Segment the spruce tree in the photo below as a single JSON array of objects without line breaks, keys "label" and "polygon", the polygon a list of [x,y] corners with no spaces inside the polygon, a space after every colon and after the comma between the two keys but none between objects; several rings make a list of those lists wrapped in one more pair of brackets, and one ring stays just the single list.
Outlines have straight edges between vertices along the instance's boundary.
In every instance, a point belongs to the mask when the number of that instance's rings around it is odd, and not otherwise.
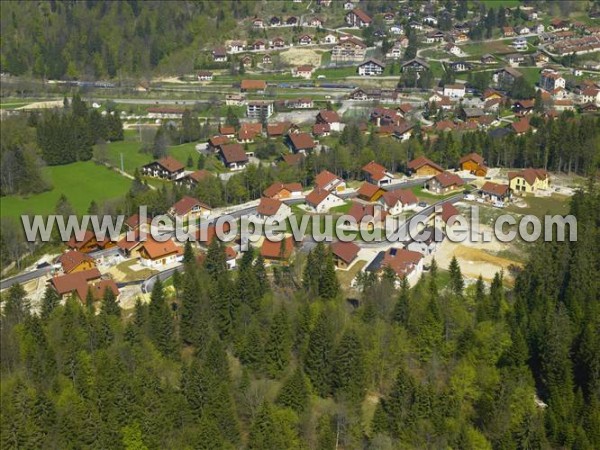
[{"label": "spruce tree", "polygon": [[307,350],[304,360],[305,371],[318,394],[323,397],[328,396],[331,392],[331,376],[334,351],[334,331],[331,323],[326,313],[322,312],[319,316],[315,325],[310,334]]},{"label": "spruce tree", "polygon": [[259,254],[256,259],[254,266],[254,275],[258,282],[259,291],[262,297],[268,292],[270,287],[264,260],[263,256]]},{"label": "spruce tree", "polygon": [[51,286],[47,286],[45,290],[44,295],[42,299],[41,310],[40,314],[42,319],[47,320],[52,313],[60,303],[60,298],[57,292]]},{"label": "spruce tree", "polygon": [[149,306],[149,331],[150,337],[156,347],[162,355],[171,358],[177,358],[176,352],[175,333],[172,315],[168,304],[165,299],[162,282],[158,277],[152,290]]},{"label": "spruce tree", "polygon": [[182,286],[180,298],[181,303],[180,318],[180,336],[184,343],[194,345],[200,344],[200,336],[202,335],[201,322],[201,315],[202,315],[200,294],[198,282],[195,276],[190,272],[185,272],[182,277]]},{"label": "spruce tree", "polygon": [[461,296],[464,288],[464,282],[460,267],[457,260],[455,256],[453,256],[449,266],[450,278],[450,288],[452,292],[456,295]]},{"label": "spruce tree", "polygon": [[401,278],[400,293],[394,309],[394,313],[393,317],[396,322],[405,326],[407,326],[409,321],[410,303],[410,287],[406,276]]},{"label": "spruce tree", "polygon": [[310,392],[307,380],[301,368],[297,368],[289,379],[285,382],[278,395],[277,400],[277,404],[292,409],[298,413],[302,413],[307,407],[309,403]]},{"label": "spruce tree", "polygon": [[86,295],[85,302],[86,308],[89,313],[93,315],[95,312],[95,306],[94,304],[95,300],[91,287],[88,287],[88,289]]},{"label": "spruce tree", "polygon": [[333,368],[332,384],[334,392],[340,397],[345,398],[358,402],[363,398],[366,388],[366,371],[364,357],[364,353],[361,341],[357,334],[354,330],[348,330],[342,337],[335,353]]},{"label": "spruce tree", "polygon": [[208,248],[205,263],[205,267],[210,276],[215,280],[219,279],[227,270],[226,257],[223,243],[215,237],[211,242]]},{"label": "spruce tree", "polygon": [[325,299],[332,299],[338,296],[340,289],[339,281],[335,272],[335,266],[331,252],[328,252],[325,258],[325,262],[322,268],[323,270],[320,276],[319,283],[319,296]]},{"label": "spruce tree", "polygon": [[184,248],[183,262],[185,266],[189,266],[189,265],[194,263],[195,261],[195,257],[194,252],[191,241],[186,241]]},{"label": "spruce tree", "polygon": [[121,309],[119,305],[116,297],[114,293],[111,289],[107,287],[104,292],[103,297],[102,307],[102,311],[108,315],[112,315],[117,317],[121,317]]},{"label": "spruce tree", "polygon": [[291,335],[287,315],[284,308],[274,315],[265,345],[265,364],[268,374],[276,378],[287,366],[290,358],[291,344]]}]

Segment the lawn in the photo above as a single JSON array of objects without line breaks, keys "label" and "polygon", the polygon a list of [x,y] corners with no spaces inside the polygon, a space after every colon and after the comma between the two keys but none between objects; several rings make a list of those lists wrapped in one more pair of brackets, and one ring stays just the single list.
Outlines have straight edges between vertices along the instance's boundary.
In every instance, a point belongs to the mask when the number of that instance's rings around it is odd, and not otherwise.
[{"label": "lawn", "polygon": [[517,70],[522,73],[526,80],[533,86],[535,86],[535,84],[539,82],[541,69],[539,68],[527,67],[529,68],[516,67],[516,71]]},{"label": "lawn", "polygon": [[352,202],[345,202],[345,204],[331,208],[330,211],[333,214],[347,214],[352,206]]},{"label": "lawn", "polygon": [[555,194],[550,197],[537,197],[529,196],[524,198],[524,201],[528,204],[528,208],[519,208],[513,205],[506,208],[508,212],[520,214],[530,214],[541,217],[547,214],[556,215],[565,215],[569,213],[570,203],[570,197],[557,194]]},{"label": "lawn", "polygon": [[316,78],[320,75],[323,75],[327,78],[322,82],[326,82],[327,79],[344,79],[350,76],[356,76],[358,75],[356,66],[349,66],[345,67],[340,67],[323,69],[319,69],[315,71],[314,78]]},{"label": "lawn", "polygon": [[423,186],[416,186],[411,189],[420,201],[425,200],[434,200],[434,202],[440,201],[454,196],[460,193],[460,190],[455,191],[445,195],[440,195],[434,194],[424,190]]},{"label": "lawn", "polygon": [[52,213],[61,194],[65,194],[77,213],[82,214],[86,212],[92,200],[99,202],[118,198],[124,195],[131,185],[131,181],[105,166],[98,165],[91,161],[74,163],[69,165],[47,167],[43,169],[44,174],[52,184],[53,190],[46,192],[26,197],[16,196],[3,197],[0,206],[1,217],[13,217],[17,218],[22,214],[47,214]]}]

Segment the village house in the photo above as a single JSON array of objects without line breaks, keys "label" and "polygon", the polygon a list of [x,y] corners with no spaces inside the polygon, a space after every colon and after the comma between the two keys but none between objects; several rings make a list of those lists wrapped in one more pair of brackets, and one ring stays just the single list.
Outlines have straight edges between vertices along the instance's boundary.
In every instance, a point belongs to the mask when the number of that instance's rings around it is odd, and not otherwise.
[{"label": "village house", "polygon": [[261,39],[257,40],[251,45],[250,49],[252,50],[261,51],[266,50],[267,46],[267,43],[263,40],[259,40]]},{"label": "village house", "polygon": [[530,193],[534,193],[541,189],[548,189],[549,183],[549,177],[548,172],[542,169],[535,169],[530,168],[515,172],[508,172],[509,186],[511,191],[517,194]]},{"label": "village house", "polygon": [[296,99],[292,99],[288,100],[285,102],[286,106],[292,109],[311,109],[314,107],[314,103],[312,99],[310,98],[298,98]]},{"label": "village house", "polygon": [[84,253],[90,253],[100,249],[100,245],[95,235],[91,230],[87,230],[82,233],[75,233],[66,244],[68,248]]},{"label": "village house", "polygon": [[281,20],[280,18],[276,16],[272,16],[269,21],[270,26],[275,27],[276,27],[281,25]]},{"label": "village house", "polygon": [[528,118],[524,117],[522,117],[517,121],[512,123],[511,126],[513,132],[518,136],[522,135],[528,132],[531,128],[530,123]]},{"label": "village house", "polygon": [[344,2],[344,6],[343,4],[344,10],[348,11],[354,9],[355,5],[354,5],[353,1],[349,0],[349,1]]},{"label": "village house", "polygon": [[273,105],[273,101],[261,100],[253,100],[247,102],[247,117],[253,119],[258,119],[263,120],[269,117],[273,114],[274,110]]},{"label": "village house", "polygon": [[459,163],[460,170],[466,171],[477,176],[485,176],[488,170],[487,166],[484,164],[484,160],[482,156],[476,153],[470,153],[460,158]]},{"label": "village house", "polygon": [[177,181],[178,186],[185,186],[193,190],[202,180],[212,177],[212,173],[204,169],[200,169],[190,173],[186,175],[182,178]]},{"label": "village house", "polygon": [[593,87],[587,87],[579,91],[578,97],[578,101],[582,104],[586,104],[590,103],[595,105],[600,106],[600,89]]},{"label": "village house", "polygon": [[421,156],[409,162],[407,166],[409,173],[418,176],[433,176],[444,172],[443,168],[429,159],[423,156]]},{"label": "village house", "polygon": [[364,173],[366,181],[380,187],[387,185],[392,183],[394,179],[393,174],[387,171],[385,167],[373,161],[369,162],[369,163],[362,167],[362,172]]},{"label": "village house", "polygon": [[516,79],[522,77],[522,73],[515,69],[511,67],[505,67],[494,72],[492,78],[494,82],[502,85],[505,84],[509,84],[509,85],[513,84]]},{"label": "village house", "polygon": [[229,138],[227,136],[221,135],[216,135],[208,139],[207,144],[207,150],[215,152],[219,152],[218,151],[222,145],[226,144],[229,142]]},{"label": "village house", "polygon": [[528,114],[533,112],[535,100],[533,99],[526,99],[524,100],[518,100],[513,103],[512,108],[514,112],[518,115],[523,115]]},{"label": "village house", "polygon": [[516,33],[513,27],[507,26],[506,26],[502,28],[504,38],[505,37],[511,37],[516,36]]},{"label": "village house", "polygon": [[324,213],[336,206],[340,206],[344,204],[344,201],[333,191],[316,187],[306,197],[306,204],[310,209],[312,211],[318,213]]},{"label": "village house", "polygon": [[385,64],[375,59],[370,59],[359,65],[357,69],[360,76],[373,76],[382,75],[385,69]]},{"label": "village house", "polygon": [[402,26],[397,24],[393,24],[395,25],[391,25],[389,29],[389,32],[394,35],[399,35],[403,34],[403,30],[404,31]]},{"label": "village house", "polygon": [[57,262],[61,265],[64,273],[66,274],[88,270],[95,268],[96,266],[94,259],[87,254],[76,250],[71,250],[64,253],[57,258]]},{"label": "village house", "polygon": [[242,123],[238,132],[237,137],[238,143],[252,143],[256,137],[262,134],[262,122],[245,122]]},{"label": "village house", "polygon": [[358,198],[368,202],[376,202],[386,191],[380,187],[375,185],[368,182],[364,182],[358,190],[357,193]]},{"label": "village house", "polygon": [[336,63],[349,62],[360,62],[365,59],[366,51],[366,45],[362,41],[355,37],[348,37],[347,39],[341,40],[333,47],[331,55],[331,61]]},{"label": "village house", "polygon": [[392,136],[396,139],[403,141],[407,140],[411,137],[414,127],[414,125],[408,122],[404,122],[394,127]]},{"label": "village house", "polygon": [[94,301],[101,300],[104,296],[106,289],[110,289],[117,298],[119,294],[119,290],[113,279],[101,279],[101,275],[97,268],[87,270],[54,277],[49,280],[50,285],[62,299],[72,295],[83,303],[86,299],[89,291]]},{"label": "village house", "polygon": [[246,79],[241,81],[240,88],[241,92],[249,92],[251,91],[257,93],[263,93],[266,89],[267,85],[266,81],[262,80],[248,80]]},{"label": "village house", "polygon": [[372,21],[371,17],[359,8],[355,8],[348,12],[345,17],[345,20],[348,25],[352,27],[356,27],[360,28],[369,26]]},{"label": "village house", "polygon": [[252,20],[252,24],[253,28],[264,28],[265,25],[263,20],[259,18],[255,18]]},{"label": "village house", "polygon": [[142,244],[141,237],[141,233],[139,229],[133,231],[129,231],[124,237],[117,242],[117,246],[121,255],[126,258],[138,258],[140,249]]},{"label": "village house", "polygon": [[335,44],[337,41],[337,37],[336,35],[332,33],[328,33],[323,37],[321,42],[325,44]]},{"label": "village house", "polygon": [[407,210],[412,210],[416,208],[418,203],[418,199],[412,191],[405,189],[397,189],[399,190],[388,191],[383,194],[379,200],[385,211],[391,216],[396,216]]},{"label": "village house", "polygon": [[424,188],[431,192],[439,194],[444,194],[460,189],[465,184],[463,180],[457,175],[453,173],[447,172],[442,173],[438,174],[431,178],[424,184]]},{"label": "village house", "polygon": [[291,208],[286,204],[277,199],[273,198],[266,197],[262,197],[257,208],[257,218],[263,221],[269,219],[275,220],[280,222],[284,220],[291,215]]},{"label": "village house", "polygon": [[465,97],[464,96],[466,91],[465,84],[449,84],[444,86],[443,91],[443,95],[452,98],[456,99]]},{"label": "village house", "polygon": [[140,256],[140,262],[143,266],[156,269],[169,265],[174,264],[181,260],[183,255],[183,248],[178,246],[170,239],[163,242],[160,242],[148,236],[147,240],[142,244],[139,252]]},{"label": "village house", "polygon": [[143,221],[137,213],[128,217],[124,222],[126,227],[128,231],[135,231],[139,229],[143,231],[148,231],[151,220],[148,216]]},{"label": "village house", "polygon": [[483,64],[495,64],[496,62],[496,60],[493,55],[489,54],[485,54],[481,56],[480,61]]},{"label": "village house", "polygon": [[274,138],[283,137],[289,130],[291,126],[291,122],[275,122],[271,123],[268,123],[266,128],[267,136],[270,138]]},{"label": "village house", "polygon": [[388,59],[400,59],[404,53],[404,49],[403,48],[399,42],[395,42],[391,48],[388,51],[385,56]]},{"label": "village house", "polygon": [[263,191],[263,195],[268,198],[280,200],[292,198],[297,198],[301,197],[302,193],[302,185],[299,183],[287,183],[275,182]]},{"label": "village house", "polygon": [[323,20],[317,17],[312,17],[307,21],[306,25],[310,27],[322,27],[323,25]]},{"label": "village house", "polygon": [[315,142],[312,138],[308,133],[300,132],[302,133],[289,133],[287,136],[287,143],[290,149],[294,153],[301,153],[306,154],[312,152],[316,146]]},{"label": "village house", "polygon": [[286,23],[287,26],[296,26],[298,23],[298,18],[294,16],[291,16],[287,18],[285,23]]},{"label": "village house", "polygon": [[232,41],[228,43],[227,48],[228,53],[238,53],[244,51],[246,45],[245,41]]},{"label": "village house", "polygon": [[513,41],[512,46],[515,50],[520,51],[522,51],[527,50],[528,46],[527,41],[525,38],[518,38]]},{"label": "village house", "polygon": [[271,42],[271,48],[282,48],[286,46],[286,43],[284,39],[280,37],[275,37]]},{"label": "village house", "polygon": [[333,258],[335,264],[338,269],[346,270],[352,265],[357,258],[360,248],[358,245],[353,242],[348,242],[338,241],[331,244],[330,248]]},{"label": "village house", "polygon": [[502,203],[510,198],[510,189],[509,185],[504,184],[500,184],[492,182],[486,182],[479,191],[481,198],[494,202],[498,202]]},{"label": "village house", "polygon": [[245,152],[241,144],[235,143],[237,144],[230,144],[222,145],[220,149],[219,155],[222,161],[229,170],[241,170],[245,168],[249,161],[248,157]]},{"label": "village house", "polygon": [[232,125],[220,124],[219,127],[219,134],[228,138],[232,138],[235,137],[235,127]]},{"label": "village house", "polygon": [[452,71],[460,73],[460,72],[464,72],[469,71],[473,69],[473,65],[471,63],[464,61],[454,61],[456,62],[452,62],[448,65]]},{"label": "village house", "polygon": [[444,50],[451,54],[456,56],[460,56],[462,55],[462,51],[459,46],[453,43],[449,43],[444,46]]},{"label": "village house", "polygon": [[338,192],[343,192],[346,188],[346,182],[341,178],[331,172],[327,170],[322,170],[315,178],[315,187],[319,189],[330,191],[334,190]]},{"label": "village house", "polygon": [[305,35],[301,35],[298,39],[298,43],[301,45],[308,45],[312,44],[313,39],[310,35],[304,34]]},{"label": "village house", "polygon": [[312,135],[317,138],[329,136],[330,134],[331,129],[329,125],[330,124],[322,123],[317,123],[313,125],[312,130]]},{"label": "village house", "polygon": [[204,218],[209,216],[212,209],[204,203],[190,196],[184,196],[169,209],[169,214],[175,219],[181,220],[184,222],[196,220],[200,218]]},{"label": "village house", "polygon": [[367,204],[353,200],[349,209],[346,214],[354,219],[355,223],[348,223],[346,226],[356,230],[361,229],[373,230],[375,228],[383,228],[385,224],[385,218],[387,214],[379,205],[371,203]]},{"label": "village house", "polygon": [[429,70],[430,68],[429,64],[424,60],[420,58],[414,58],[414,59],[404,62],[401,67],[401,72],[423,72]]},{"label": "village house", "polygon": [[381,265],[381,270],[387,267],[393,270],[397,277],[402,278],[406,277],[409,282],[412,283],[419,279],[423,271],[423,256],[421,253],[399,248],[391,248],[385,252]]},{"label": "village house", "polygon": [[227,94],[225,98],[225,104],[228,106],[244,106],[246,103],[246,98],[244,95],[238,94]]},{"label": "village house", "polygon": [[306,79],[310,79],[315,71],[315,67],[311,65],[302,65],[292,69],[292,76],[296,77],[300,77]]},{"label": "village house", "polygon": [[142,174],[146,176],[165,179],[174,181],[184,176],[184,165],[170,156],[167,156],[159,160],[152,162],[143,166],[142,169]]},{"label": "village house", "polygon": [[197,77],[198,81],[204,82],[207,81],[212,81],[213,79],[213,73],[209,71],[200,71],[197,73]]},{"label": "village house", "polygon": [[316,119],[316,123],[324,123],[329,124],[332,131],[342,131],[343,128],[340,117],[336,111],[328,110],[321,110],[317,115]]},{"label": "village house", "polygon": [[566,85],[566,81],[564,77],[558,72],[552,69],[545,69],[541,71],[540,78],[540,87],[545,90],[551,92],[556,89],[559,88],[565,89]]},{"label": "village house", "polygon": [[260,250],[260,255],[264,258],[266,262],[273,263],[273,262],[284,263],[290,259],[294,250],[294,241],[293,236],[288,236],[278,241],[272,241],[265,237]]},{"label": "village house", "polygon": [[427,226],[410,240],[406,248],[407,250],[417,252],[425,256],[433,254],[441,243],[445,237],[443,233],[440,229],[431,226]]},{"label": "village house", "polygon": [[271,55],[267,54],[266,53],[263,57],[262,62],[263,65],[268,65],[272,64],[272,59]]},{"label": "village house", "polygon": [[216,62],[227,62],[227,53],[225,48],[223,47],[217,47],[212,50],[213,61]]},{"label": "village house", "polygon": [[514,54],[509,54],[504,56],[505,60],[512,66],[517,66],[522,63],[526,61],[527,57],[525,54],[517,53],[512,53]]}]

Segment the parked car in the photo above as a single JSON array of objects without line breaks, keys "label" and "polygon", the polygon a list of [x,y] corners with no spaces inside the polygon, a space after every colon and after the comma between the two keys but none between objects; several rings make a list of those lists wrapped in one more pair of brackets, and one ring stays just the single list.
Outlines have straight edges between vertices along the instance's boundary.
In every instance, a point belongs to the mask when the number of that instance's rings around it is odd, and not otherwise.
[{"label": "parked car", "polygon": [[429,205],[425,202],[419,202],[418,205],[420,207],[425,208]]},{"label": "parked car", "polygon": [[475,200],[475,196],[472,194],[466,194],[464,198],[465,198],[465,200],[469,201],[473,201]]}]

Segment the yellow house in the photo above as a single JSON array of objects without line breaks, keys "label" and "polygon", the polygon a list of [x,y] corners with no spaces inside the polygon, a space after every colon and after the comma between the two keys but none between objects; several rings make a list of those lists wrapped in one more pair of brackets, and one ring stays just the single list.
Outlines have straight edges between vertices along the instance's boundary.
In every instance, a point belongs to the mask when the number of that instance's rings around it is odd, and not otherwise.
[{"label": "yellow house", "polygon": [[169,212],[171,216],[181,218],[184,222],[208,216],[212,209],[207,205],[194,198],[187,196],[185,196],[172,206]]},{"label": "yellow house", "polygon": [[79,251],[71,250],[61,255],[58,259],[58,261],[61,265],[65,274],[73,273],[77,272],[84,271],[96,268],[96,265],[94,259],[88,255]]},{"label": "yellow house", "polygon": [[523,193],[534,193],[539,189],[547,189],[549,185],[549,175],[545,170],[541,169],[524,169],[518,172],[509,172],[508,176],[510,189],[516,194]]}]

